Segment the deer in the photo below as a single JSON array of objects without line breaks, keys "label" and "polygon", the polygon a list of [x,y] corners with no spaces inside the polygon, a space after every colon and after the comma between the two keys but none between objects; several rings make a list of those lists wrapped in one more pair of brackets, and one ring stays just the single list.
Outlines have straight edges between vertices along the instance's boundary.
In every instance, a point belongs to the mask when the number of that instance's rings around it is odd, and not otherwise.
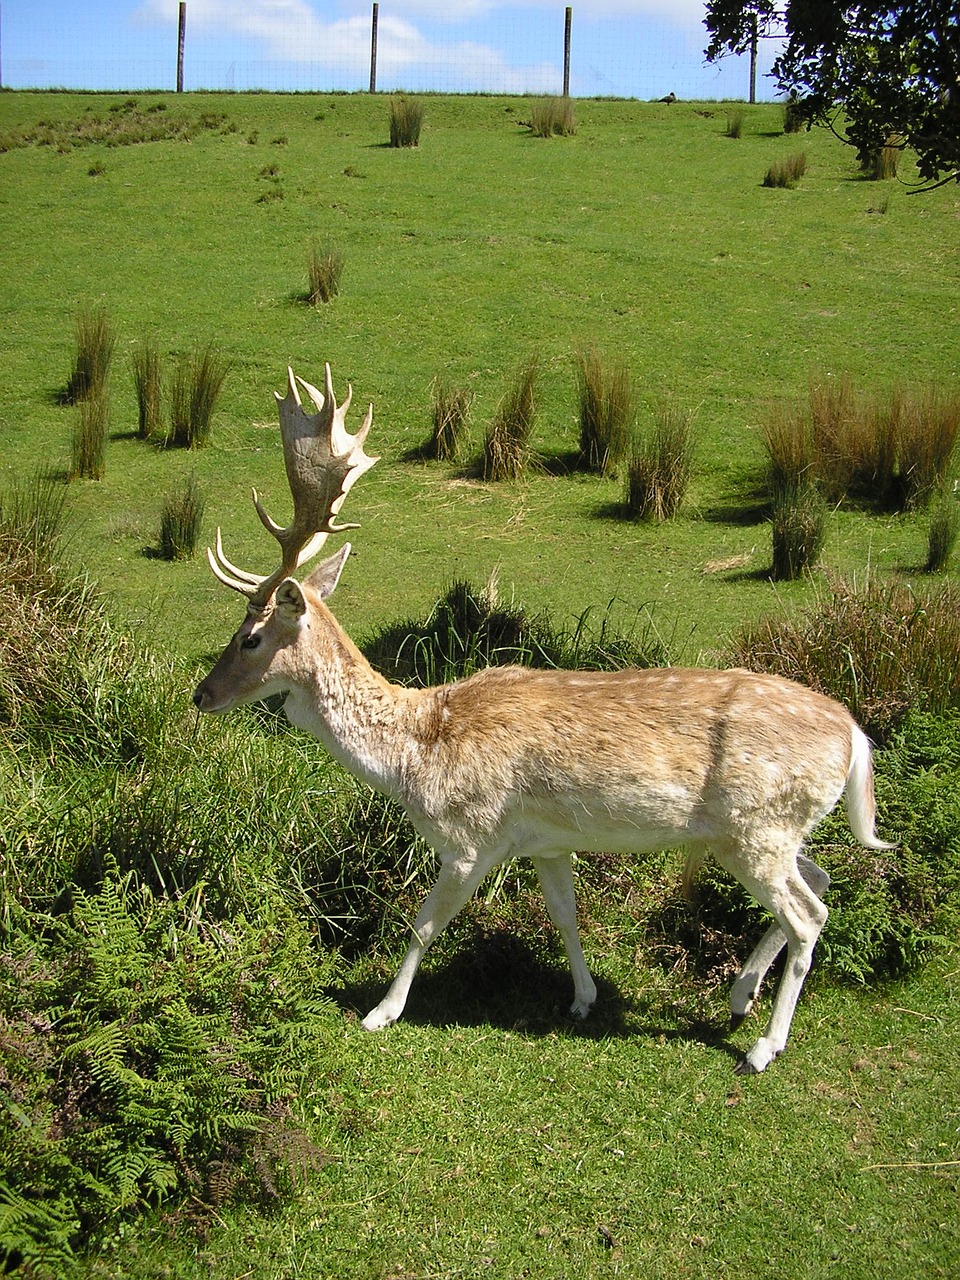
[{"label": "deer", "polygon": [[805,838],[843,797],[854,838],[872,850],[895,848],[878,837],[871,744],[846,707],[824,695],[782,677],[738,669],[662,667],[602,672],[494,666],[438,687],[414,688],[394,684],[373,668],[327,607],[352,548],[348,540],[299,581],[295,572],[317,555],[328,537],[359,526],[334,522],[353,483],[379,460],[363,451],[374,415],[372,404],[355,435],[345,426],[353,388],[338,406],[328,363],[323,392],[289,371],[286,393],[276,398],[294,517],[283,528],[266,513],[255,488],[252,497],[259,519],[281,546],[281,564],[268,576],[241,570],[226,558],[219,527],[208,560],[216,579],[248,599],[244,620],[192,697],[199,712],[216,715],[282,693],[288,721],[313,735],[351,773],[398,802],[439,858],[439,872],[414,921],[409,945],[387,994],[361,1021],[367,1031],[382,1030],[400,1018],[422,957],[496,866],[523,855],[531,859],[553,924],[562,938],[573,980],[572,1016],[585,1019],[598,995],[579,937],[572,856],[592,852],[631,857],[663,849],[686,849],[685,881],[708,856],[733,875],[774,920],[735,978],[729,997],[732,1029],[751,1013],[764,977],[785,947],[786,957],[766,1027],[735,1069],[742,1074],[761,1073],[785,1048],[797,1002],[828,912],[822,900],[830,876],[803,852]]}]

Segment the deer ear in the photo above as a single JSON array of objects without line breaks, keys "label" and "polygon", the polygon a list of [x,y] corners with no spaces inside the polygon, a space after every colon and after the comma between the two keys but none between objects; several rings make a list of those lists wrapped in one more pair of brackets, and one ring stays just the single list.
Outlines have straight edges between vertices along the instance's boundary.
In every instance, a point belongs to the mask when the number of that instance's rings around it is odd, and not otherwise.
[{"label": "deer ear", "polygon": [[295,625],[307,610],[307,604],[300,585],[294,578],[286,578],[277,588],[274,599],[274,609],[284,623]]},{"label": "deer ear", "polygon": [[347,541],[334,555],[324,560],[317,565],[304,582],[318,593],[322,600],[326,600],[333,592],[336,587],[351,550],[351,544]]}]

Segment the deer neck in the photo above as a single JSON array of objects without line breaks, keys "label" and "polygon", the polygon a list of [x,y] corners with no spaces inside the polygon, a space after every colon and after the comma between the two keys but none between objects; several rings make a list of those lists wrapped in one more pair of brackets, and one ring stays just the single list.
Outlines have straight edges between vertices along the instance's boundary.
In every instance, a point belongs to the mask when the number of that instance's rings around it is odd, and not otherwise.
[{"label": "deer neck", "polygon": [[306,628],[290,664],[290,689],[284,705],[289,722],[319,738],[332,755],[354,774],[378,790],[397,794],[409,691],[392,684],[377,673],[323,603],[312,603]]}]

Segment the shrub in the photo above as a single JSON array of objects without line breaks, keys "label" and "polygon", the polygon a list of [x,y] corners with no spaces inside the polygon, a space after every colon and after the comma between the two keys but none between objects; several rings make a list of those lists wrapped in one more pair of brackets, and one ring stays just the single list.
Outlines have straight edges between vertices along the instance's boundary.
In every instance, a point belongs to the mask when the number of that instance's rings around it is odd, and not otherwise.
[{"label": "shrub", "polygon": [[576,131],[573,104],[569,97],[545,97],[532,102],[530,129],[534,136],[544,138],[555,136],[572,136]]},{"label": "shrub", "polygon": [[391,148],[418,147],[420,139],[424,113],[422,104],[418,100],[401,95],[390,99],[390,144]]},{"label": "shrub", "polygon": [[162,408],[162,363],[159,350],[154,342],[144,339],[135,350],[133,356],[134,380],[138,406],[138,435],[145,439],[159,439],[163,437]]},{"label": "shrub", "polygon": [[70,479],[82,478],[96,480],[102,479],[105,466],[106,437],[109,420],[109,403],[105,389],[101,388],[96,395],[88,395],[79,402],[72,440],[71,464],[69,473]]},{"label": "shrub", "polygon": [[335,247],[327,245],[321,246],[312,244],[308,256],[308,277],[309,283],[307,300],[312,306],[326,303],[339,294],[344,265],[343,255]]},{"label": "shrub", "polygon": [[214,410],[229,368],[210,343],[203,347],[198,346],[188,355],[180,357],[175,367],[171,387],[170,428],[165,441],[169,447],[201,448],[209,438]]},{"label": "shrub", "polygon": [[519,478],[527,468],[531,455],[529,441],[536,415],[536,388],[539,371],[539,359],[535,355],[519,365],[514,383],[500,402],[492,425],[485,440],[480,468],[483,479],[496,481]]},{"label": "shrub", "polygon": [[813,568],[819,559],[823,544],[826,507],[815,483],[802,480],[794,486],[782,485],[774,499],[772,515],[772,577],[776,580],[794,580]]},{"label": "shrub", "polygon": [[100,396],[105,392],[115,345],[115,337],[104,306],[93,307],[85,306],[79,309],[75,318],[76,351],[73,368],[62,396],[63,403],[76,404],[92,396]]},{"label": "shrub", "polygon": [[928,555],[924,568],[927,573],[938,573],[944,570],[955,546],[960,529],[960,504],[953,489],[945,486],[940,493],[933,511],[928,533]]},{"label": "shrub", "polygon": [[776,162],[769,167],[762,183],[763,187],[774,188],[794,188],[806,172],[807,160],[805,153],[797,153],[791,156]]},{"label": "shrub", "polygon": [[425,451],[427,455],[438,460],[455,460],[460,457],[466,432],[470,405],[470,394],[463,388],[448,388],[438,376],[431,386],[432,410],[432,434]]},{"label": "shrub", "polygon": [[162,507],[159,542],[161,558],[168,560],[190,559],[196,551],[204,510],[204,500],[197,487],[195,477],[191,475],[182,489],[166,498]]},{"label": "shrub", "polygon": [[606,474],[616,469],[629,452],[635,411],[634,397],[629,374],[621,363],[608,370],[595,346],[580,351],[577,357],[577,376],[579,407],[579,451],[582,466]]},{"label": "shrub", "polygon": [[687,411],[674,407],[664,407],[659,410],[653,427],[640,436],[627,468],[625,506],[631,518],[661,522],[672,518],[678,513],[685,497],[692,469],[693,441],[692,418]]},{"label": "shrub", "polygon": [[734,645],[732,657],[736,665],[775,672],[828,694],[849,707],[871,737],[878,741],[886,740],[911,706],[941,714],[960,708],[960,589],[947,583],[934,593],[915,593],[901,582],[884,583],[869,579],[863,585],[839,580],[796,620],[767,619],[745,630]]}]

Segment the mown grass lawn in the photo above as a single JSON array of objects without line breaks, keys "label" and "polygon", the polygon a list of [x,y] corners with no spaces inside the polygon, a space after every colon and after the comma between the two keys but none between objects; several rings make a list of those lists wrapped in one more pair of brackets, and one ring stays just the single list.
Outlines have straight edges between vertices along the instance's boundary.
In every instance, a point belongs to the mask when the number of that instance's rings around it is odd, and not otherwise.
[{"label": "mown grass lawn", "polygon": [[[676,660],[715,660],[744,622],[813,601],[825,578],[773,586],[758,427],[773,404],[802,402],[812,377],[848,377],[868,395],[899,385],[957,390],[957,191],[910,195],[901,185],[862,182],[850,152],[827,131],[784,138],[775,106],[746,108],[744,137],[727,139],[722,104],[577,102],[577,136],[544,141],[528,137],[526,100],[426,98],[421,147],[389,150],[387,102],[365,96],[141,95],[137,109],[207,120],[188,141],[64,147],[65,124],[132,112],[123,96],[1,93],[0,234],[5,274],[0,300],[0,467],[3,479],[66,468],[73,411],[57,402],[70,370],[76,307],[102,301],[118,333],[105,479],[71,484],[71,553],[100,584],[113,616],[142,643],[174,656],[185,708],[198,663],[226,639],[242,612],[199,561],[166,564],[155,556],[162,496],[192,473],[207,498],[207,538],[222,523],[229,556],[244,566],[269,568],[272,554],[248,499],[254,484],[278,519],[288,509],[273,399],[289,365],[315,383],[329,359],[338,391],[352,381],[358,409],[374,401],[377,467],[351,495],[345,517],[363,522],[335,605],[357,636],[424,612],[452,579],[498,576],[500,592],[567,624],[577,617],[660,634]],[[602,988],[598,1010],[583,1029],[568,1022],[569,979],[540,907],[522,891],[473,907],[430,956],[399,1026],[370,1037],[357,1024],[388,982],[402,943],[392,900],[376,905],[389,924],[366,948],[345,957],[317,1031],[333,1045],[322,1070],[305,1072],[297,1102],[315,1166],[291,1198],[251,1206],[186,1199],[96,1227],[98,1244],[70,1273],[85,1277],[378,1280],[454,1277],[850,1277],[953,1276],[960,1264],[960,1091],[955,938],[913,976],[891,984],[843,985],[812,974],[784,1057],[755,1080],[732,1075],[756,1022],[727,1037],[725,987],[645,949],[625,902],[589,879],[584,944]],[[662,528],[622,520],[619,483],[558,468],[576,442],[574,351],[587,341],[629,362],[647,416],[666,401],[696,411],[699,449],[685,512]],[[473,452],[520,360],[541,355],[541,410],[534,444],[549,464],[517,483],[493,485],[408,456],[428,435],[430,384],[438,374],[471,389]],[[208,448],[187,454],[138,441],[130,353],[145,334],[170,358],[210,339],[231,364]],[[235,793],[252,806],[268,786],[278,849],[243,846],[243,813],[230,813],[230,857],[197,871],[197,912],[222,876],[249,917],[259,909],[236,886],[258,884],[303,829],[302,811],[284,823],[283,779],[309,773],[285,762],[267,777],[268,731],[247,756],[230,734],[256,735],[251,720],[183,735],[169,713],[181,763],[206,753],[252,774]],[[928,519],[842,508],[830,514],[824,561],[829,573],[888,575],[920,585]],[[65,794],[56,855],[67,860],[87,802],[93,846],[116,819],[102,797],[114,784],[133,812],[153,796],[139,778],[97,779],[92,769]],[[311,241],[335,242],[346,262],[342,294],[321,309],[301,302]],[[800,148],[809,155],[808,174],[792,192],[760,187],[770,162]],[[53,767],[50,751],[31,762],[39,798]],[[18,144],[44,120],[53,145]],[[320,806],[338,788],[310,777]]]}]

